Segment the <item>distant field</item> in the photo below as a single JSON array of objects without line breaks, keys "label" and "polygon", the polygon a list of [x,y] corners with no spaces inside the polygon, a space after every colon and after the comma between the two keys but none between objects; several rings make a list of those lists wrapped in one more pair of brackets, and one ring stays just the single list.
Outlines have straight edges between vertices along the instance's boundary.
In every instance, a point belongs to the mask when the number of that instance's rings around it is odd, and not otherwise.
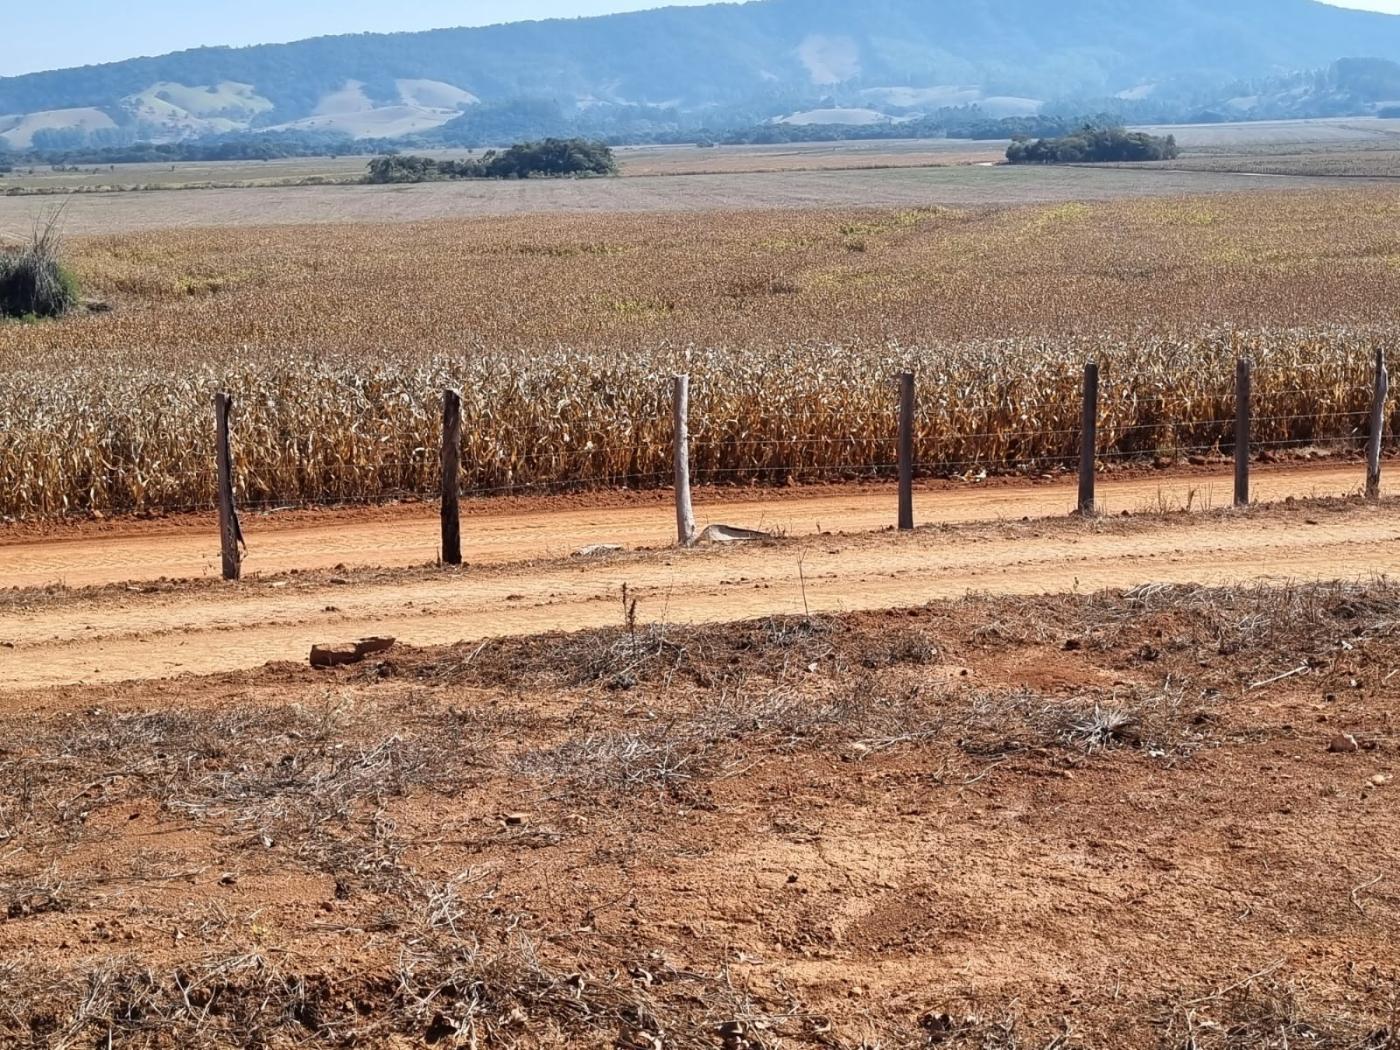
[{"label": "distant field", "polygon": [[[269,161],[186,162],[157,164],[85,165],[74,171],[56,171],[49,167],[22,168],[0,179],[0,197],[8,187],[49,192],[153,189],[179,189],[212,185],[268,185],[297,180],[318,179],[347,181],[363,175],[370,158],[365,156],[289,158]],[[452,158],[466,155],[466,151],[433,151],[433,157]]]},{"label": "distant field", "polygon": [[1190,155],[1176,161],[1152,163],[1150,167],[1163,170],[1225,173],[1248,173],[1261,176],[1324,177],[1338,179],[1400,179],[1400,149],[1371,148],[1363,150],[1345,149],[1318,150],[1303,152],[1274,152],[1255,155]]},{"label": "distant field", "polygon": [[1209,152],[1232,154],[1256,154],[1260,152],[1297,152],[1304,149],[1355,148],[1381,146],[1400,148],[1400,119],[1352,118],[1161,126],[1147,128],[1155,134],[1172,134],[1189,154]]},{"label": "distant field", "polygon": [[1250,124],[1175,126],[1150,129],[1156,134],[1173,134],[1184,149],[1179,160],[1134,166],[1179,171],[1200,171],[1285,176],[1310,176],[1334,178],[1400,178],[1400,120],[1355,119],[1351,120],[1262,122]]},{"label": "distant field", "polygon": [[812,143],[766,146],[724,146],[706,149],[691,147],[634,147],[617,151],[624,175],[633,176],[780,171],[800,171],[959,165],[994,163],[1004,159],[1007,142],[976,142],[951,140],[901,140],[858,142]]},{"label": "distant field", "polygon": [[[405,186],[329,186],[207,190],[164,193],[86,194],[65,198],[64,229],[72,235],[181,228],[346,223],[402,222],[541,213],[654,213],[818,208],[1015,205],[1259,190],[1259,179],[1244,175],[1106,168],[1050,168],[962,166],[853,171],[805,171],[610,179],[440,183]],[[58,197],[0,197],[0,237],[24,237],[37,218],[55,208]],[[1303,190],[1310,183],[1301,179],[1289,185]],[[1314,188],[1332,184],[1320,179]]]},{"label": "distant field", "polygon": [[[1005,143],[974,143],[961,140],[897,140],[893,141],[799,144],[772,146],[723,146],[704,149],[692,146],[625,147],[617,150],[623,176],[632,176],[808,170],[830,170],[951,165],[998,161],[1004,156]],[[192,162],[82,166],[76,171],[56,171],[47,166],[26,167],[0,178],[0,196],[7,188],[47,192],[91,192],[282,185],[311,180],[345,183],[363,176],[370,158],[364,156],[291,158],[267,161]],[[457,159],[471,154],[466,150],[417,151],[439,159]]]},{"label": "distant field", "polygon": [[[1134,166],[1134,170],[1161,168],[1191,172],[1374,177],[1391,177],[1400,171],[1400,120],[1355,119],[1174,126],[1151,129],[1158,133],[1175,135],[1185,150],[1182,160],[1168,164]],[[524,210],[674,210],[692,196],[702,207],[896,205],[910,202],[908,182],[853,183],[828,179],[805,184],[732,183],[732,201],[705,184],[684,183],[666,190],[581,187],[571,183],[547,189],[512,187],[434,187],[425,195],[436,198],[404,209],[390,206],[387,219],[431,218],[440,205],[447,214],[471,214],[466,198],[483,201],[482,213],[506,214]],[[1007,143],[949,139],[786,144],[766,146],[656,146],[620,148],[617,152],[624,177],[781,174],[862,172],[881,169],[984,168],[1002,161]],[[5,190],[34,194],[100,194],[160,190],[222,191],[319,188],[340,191],[364,174],[367,156],[230,162],[85,166],[74,172],[29,167],[0,178],[0,234],[16,208],[4,201]],[[980,170],[936,177],[933,187],[947,203],[1004,203],[1075,198],[1080,183],[1067,192],[1062,176],[1043,174],[1033,178],[1040,192],[1027,192],[1015,175],[1000,183]],[[1170,183],[1160,186],[1132,185],[1119,180],[1082,184],[1086,199],[1146,193],[1245,188],[1241,185]],[[288,218],[285,205],[274,202],[270,222],[316,221],[338,196],[299,198],[311,213]],[[236,198],[211,204],[211,223],[242,222],[242,203]],[[176,225],[187,225],[191,205],[162,201],[152,218],[170,209]],[[459,158],[469,150],[423,151],[437,158]],[[360,216],[354,201],[345,205],[352,220]],[[127,229],[128,213],[119,208],[118,221]],[[209,202],[203,198],[193,207],[202,211]],[[148,214],[142,205],[134,205],[137,216]]]}]

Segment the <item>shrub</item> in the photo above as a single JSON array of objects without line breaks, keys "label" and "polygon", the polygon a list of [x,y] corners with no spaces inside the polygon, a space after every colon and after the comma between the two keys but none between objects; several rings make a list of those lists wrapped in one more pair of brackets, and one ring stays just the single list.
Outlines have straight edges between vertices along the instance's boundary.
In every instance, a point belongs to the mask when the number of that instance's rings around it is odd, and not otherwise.
[{"label": "shrub", "polygon": [[1099,127],[1087,126],[1076,133],[1059,138],[1014,141],[1007,151],[1007,159],[1011,164],[1052,163],[1133,162],[1176,159],[1180,153],[1174,136],[1158,137],[1143,133],[1134,133],[1120,127]]},{"label": "shrub", "polygon": [[431,158],[415,156],[388,155],[374,158],[369,164],[368,182],[378,184],[419,183],[429,181],[437,181],[446,177],[441,173],[439,163]]},{"label": "shrub", "polygon": [[576,138],[567,140],[550,138],[538,142],[518,144],[503,152],[488,151],[479,161],[463,161],[458,163],[459,177],[465,177],[526,178],[536,176],[560,176],[580,174],[607,175],[617,173],[617,164],[612,150],[607,145]]},{"label": "shrub", "polygon": [[17,249],[0,252],[0,317],[58,317],[77,305],[77,285],[73,277],[63,266],[59,258],[60,242],[55,221],[37,227],[29,243]]}]

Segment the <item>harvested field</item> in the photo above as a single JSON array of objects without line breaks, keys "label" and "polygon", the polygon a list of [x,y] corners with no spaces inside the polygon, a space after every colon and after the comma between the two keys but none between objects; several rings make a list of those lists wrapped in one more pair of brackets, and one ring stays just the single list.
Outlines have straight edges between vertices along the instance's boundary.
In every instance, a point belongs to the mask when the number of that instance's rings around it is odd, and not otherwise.
[{"label": "harvested field", "polygon": [[1400,178],[1400,149],[1389,147],[1362,150],[1348,149],[1325,149],[1307,152],[1271,152],[1264,156],[1212,155],[1191,156],[1174,161],[1151,162],[1153,168],[1158,170],[1242,173],[1278,177],[1310,177],[1323,176],[1336,179],[1360,179],[1367,180]]},{"label": "harvested field", "polygon": [[1150,129],[1154,134],[1173,135],[1188,154],[1206,153],[1262,156],[1278,152],[1312,151],[1323,149],[1363,149],[1377,147],[1394,148],[1400,141],[1400,119],[1358,118],[1287,120],[1234,123],[1156,126]]},{"label": "harvested field", "polygon": [[1080,366],[1091,355],[1105,366],[1104,457],[1209,454],[1230,435],[1234,357],[1256,356],[1260,452],[1286,452],[1322,441],[1354,449],[1363,435],[1373,352],[1389,347],[1400,301],[1392,193],[1356,189],[1029,207],[661,216],[528,217],[431,224],[171,232],[74,240],[74,267],[115,309],[50,325],[0,326],[0,362],[23,362],[0,381],[0,514],[16,516],[157,510],[206,505],[211,495],[208,394],[224,384],[239,398],[238,461],[243,498],[258,503],[374,501],[435,486],[436,400],[444,384],[467,390],[466,486],[485,493],[561,484],[656,486],[669,477],[666,377],[682,370],[695,375],[696,468],[701,480],[779,482],[883,476],[894,458],[889,374],[905,366],[919,371],[926,399],[918,452],[926,474],[1010,469],[1040,473],[1069,467],[1076,452]]},{"label": "harvested field", "polygon": [[768,171],[858,170],[872,168],[933,167],[995,163],[1005,159],[1006,142],[955,140],[885,140],[743,146],[719,146],[703,149],[676,146],[627,148],[617,151],[623,176],[660,176],[713,173],[737,174]]},{"label": "harvested field", "polygon": [[968,600],[900,612],[771,618],[705,628],[619,625],[596,631],[395,654],[364,667],[323,674],[283,665],[244,675],[11,696],[0,709],[0,1040],[15,1046],[231,1047],[304,1045],[828,1048],[1201,1047],[1393,1048],[1400,980],[1392,949],[1399,919],[1396,687],[1400,598],[1388,583],[1264,588],[1143,587],[1091,596]]},{"label": "harvested field", "polygon": [[1168,126],[1151,129],[1154,134],[1172,134],[1184,150],[1180,159],[1129,166],[1135,170],[1146,169],[1339,179],[1394,179],[1400,176],[1400,119],[1355,119],[1262,122],[1242,124]]},{"label": "harvested field", "polygon": [[[72,234],[131,233],[156,230],[331,223],[425,222],[476,217],[548,213],[695,213],[704,211],[917,206],[939,204],[961,206],[1108,200],[1201,193],[1249,192],[1259,187],[1251,177],[1225,174],[1101,169],[952,166],[859,171],[783,171],[628,179],[540,180],[480,183],[440,183],[386,187],[349,185],[215,189],[173,193],[82,194],[66,198],[65,224]],[[17,237],[28,231],[36,212],[53,203],[48,197],[0,197],[0,237]],[[1312,189],[1326,188],[1327,180],[1316,180]]]},{"label": "harvested field", "polygon": [[[623,177],[689,174],[730,174],[963,165],[998,161],[1004,158],[1005,143],[950,140],[898,140],[892,141],[795,144],[776,146],[720,146],[704,149],[688,146],[626,147],[616,150]],[[369,156],[287,158],[271,161],[182,162],[87,166],[57,171],[48,167],[24,168],[0,178],[0,194],[35,192],[43,194],[203,189],[208,187],[251,188],[315,183],[346,184],[365,175]],[[472,154],[464,150],[421,150],[414,153],[439,159],[460,159]]]},{"label": "harvested field", "polygon": [[50,325],[0,327],[0,355],[70,352],[104,360],[177,352],[220,359],[247,348],[361,355],[386,349],[397,357],[478,346],[501,350],[649,348],[661,344],[761,349],[801,342],[879,344],[1114,335],[1220,326],[1290,328],[1314,325],[1386,325],[1396,318],[1397,248],[1390,227],[1398,211],[1393,192],[1350,188],[1327,193],[1275,192],[1164,200],[1001,208],[942,208],[667,215],[535,216],[421,224],[208,230],[71,238],[71,261],[87,292],[105,299],[114,310]]}]

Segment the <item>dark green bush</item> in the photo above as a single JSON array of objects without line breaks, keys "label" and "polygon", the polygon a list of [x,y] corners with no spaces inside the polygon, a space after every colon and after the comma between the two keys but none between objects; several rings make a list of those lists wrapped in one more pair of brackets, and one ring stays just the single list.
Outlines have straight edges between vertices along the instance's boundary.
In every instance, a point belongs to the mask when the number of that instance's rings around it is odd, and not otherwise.
[{"label": "dark green bush", "polygon": [[387,184],[418,183],[430,181],[439,181],[447,177],[440,172],[440,163],[430,158],[418,156],[389,155],[377,157],[369,163],[366,181],[375,184]]},{"label": "dark green bush", "polygon": [[60,244],[54,223],[38,228],[29,243],[17,249],[0,250],[0,317],[19,318],[33,317],[48,318],[61,316],[78,304],[77,282],[59,259]]},{"label": "dark green bush", "polygon": [[1176,159],[1180,154],[1174,136],[1158,137],[1143,133],[1134,133],[1120,127],[1099,127],[1087,126],[1076,133],[1059,138],[1025,139],[1014,141],[1007,150],[1007,160],[1013,164],[1061,164],[1107,162],[1133,162]]},{"label": "dark green bush", "polygon": [[479,158],[438,161],[428,157],[403,155],[379,157],[370,162],[366,181],[375,184],[411,183],[463,179],[494,179],[616,174],[617,164],[612,149],[604,143],[577,139],[551,139],[519,144],[504,151],[489,150]]}]

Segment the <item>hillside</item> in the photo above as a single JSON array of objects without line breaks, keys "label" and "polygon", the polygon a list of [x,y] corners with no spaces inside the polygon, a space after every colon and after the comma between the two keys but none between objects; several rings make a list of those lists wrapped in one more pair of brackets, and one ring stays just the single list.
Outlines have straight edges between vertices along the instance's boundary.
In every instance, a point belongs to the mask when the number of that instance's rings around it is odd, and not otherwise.
[{"label": "hillside", "polygon": [[1040,0],[875,0],[854,6],[841,0],[761,0],[755,2],[406,34],[344,36],[245,48],[207,48],[104,65],[0,79],[0,140],[13,148],[119,142],[256,129],[312,130],[363,137],[394,137],[444,125],[465,112],[542,99],[569,113],[620,114],[627,122],[739,119],[835,112],[853,121],[900,119],[947,105],[983,104],[993,114],[1031,112],[1049,100],[1203,95],[1241,79],[1284,76],[1354,55],[1400,59],[1400,17],[1341,9],[1306,0],[1071,0],[1051,6]]}]

